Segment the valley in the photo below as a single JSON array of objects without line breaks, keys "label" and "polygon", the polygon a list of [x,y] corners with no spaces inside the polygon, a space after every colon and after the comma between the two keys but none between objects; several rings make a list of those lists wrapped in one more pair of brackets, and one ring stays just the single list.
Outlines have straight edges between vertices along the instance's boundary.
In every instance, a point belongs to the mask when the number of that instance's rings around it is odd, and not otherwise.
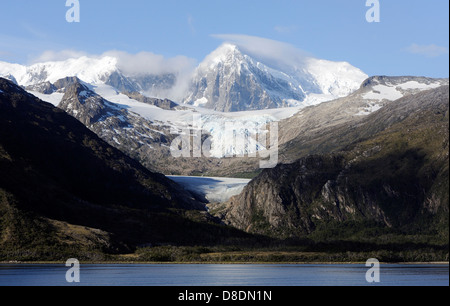
[{"label": "valley", "polygon": [[[1,87],[0,180],[0,260],[57,260],[74,253],[81,259],[95,261],[170,261],[228,262],[359,261],[372,254],[385,261],[448,261],[448,79],[407,76],[368,76],[350,64],[296,56],[297,66],[271,58],[253,57],[250,50],[224,43],[196,67],[189,79],[179,79],[177,73],[127,75],[120,61],[112,56],[97,58],[82,57],[65,61],[41,63],[28,66],[0,62]],[[277,123],[277,165],[262,170],[261,162],[273,144],[267,143],[272,123]],[[185,155],[176,156],[175,151],[182,152],[183,142],[176,142],[183,134],[189,145]],[[194,147],[197,140],[203,147]]]}]

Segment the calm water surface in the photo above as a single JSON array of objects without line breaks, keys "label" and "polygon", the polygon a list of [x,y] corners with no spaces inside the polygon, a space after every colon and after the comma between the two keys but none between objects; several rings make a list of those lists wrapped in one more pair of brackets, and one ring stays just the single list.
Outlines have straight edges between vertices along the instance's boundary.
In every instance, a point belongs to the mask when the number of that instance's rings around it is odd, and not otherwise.
[{"label": "calm water surface", "polygon": [[[361,286],[374,285],[366,283],[365,276],[369,268],[364,265],[213,265],[115,265],[82,265],[80,271],[81,281],[78,285],[87,286]],[[381,285],[386,286],[449,286],[449,265],[381,265]],[[65,277],[68,268],[63,265],[0,265],[0,286],[74,286],[66,282]]]}]

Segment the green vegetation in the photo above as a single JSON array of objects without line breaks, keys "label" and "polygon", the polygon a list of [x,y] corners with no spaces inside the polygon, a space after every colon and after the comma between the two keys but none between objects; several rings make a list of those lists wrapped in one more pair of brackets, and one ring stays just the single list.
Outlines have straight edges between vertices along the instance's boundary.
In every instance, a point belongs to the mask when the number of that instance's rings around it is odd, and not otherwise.
[{"label": "green vegetation", "polygon": [[278,249],[244,249],[236,251],[226,251],[216,246],[216,250],[184,248],[176,248],[172,247],[163,249],[159,248],[143,250],[133,257],[117,257],[112,260],[125,260],[133,262],[148,262],[203,263],[317,263],[332,262],[336,263],[349,262],[364,262],[371,258],[376,258],[383,262],[439,262],[448,261],[448,250],[442,250],[438,247],[427,247],[422,249],[399,251],[393,251],[389,249],[383,249],[371,251],[348,251],[344,250],[338,251],[331,249],[328,251],[308,251],[296,250],[296,248]]},{"label": "green vegetation", "polygon": [[449,262],[449,247],[448,240],[431,232],[427,235],[421,234],[413,235],[390,229],[372,222],[352,222],[321,224],[313,234],[303,238],[281,240],[277,239],[265,239],[242,241],[235,241],[231,244],[226,245],[192,246],[159,246],[140,248],[132,255],[112,257],[111,260],[126,260],[138,262],[179,262],[218,263],[222,262],[241,263],[259,263],[268,262],[277,263],[284,262],[288,263],[305,262],[364,262],[370,258],[376,258],[383,262]]}]

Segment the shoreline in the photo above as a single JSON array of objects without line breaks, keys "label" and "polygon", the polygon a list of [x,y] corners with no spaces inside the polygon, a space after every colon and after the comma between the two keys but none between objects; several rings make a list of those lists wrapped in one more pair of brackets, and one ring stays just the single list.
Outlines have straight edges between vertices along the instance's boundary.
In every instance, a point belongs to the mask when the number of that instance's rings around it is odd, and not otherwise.
[{"label": "shoreline", "polygon": [[[365,265],[367,262],[144,262],[122,261],[105,261],[101,262],[87,261],[80,261],[80,264],[87,265]],[[61,261],[37,261],[33,262],[21,261],[0,261],[0,265],[57,265],[61,264],[65,266],[65,262]],[[450,262],[380,262],[381,265],[450,265]]]}]

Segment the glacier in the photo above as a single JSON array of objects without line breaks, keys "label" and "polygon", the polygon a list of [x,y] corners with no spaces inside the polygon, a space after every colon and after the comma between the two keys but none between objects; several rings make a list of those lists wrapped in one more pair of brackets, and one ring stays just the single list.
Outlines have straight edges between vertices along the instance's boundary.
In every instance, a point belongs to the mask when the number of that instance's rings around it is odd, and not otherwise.
[{"label": "glacier", "polygon": [[188,190],[205,199],[202,200],[212,203],[222,203],[226,202],[231,198],[241,193],[247,184],[251,181],[250,179],[228,178],[206,177],[171,176],[167,177],[171,179]]}]

